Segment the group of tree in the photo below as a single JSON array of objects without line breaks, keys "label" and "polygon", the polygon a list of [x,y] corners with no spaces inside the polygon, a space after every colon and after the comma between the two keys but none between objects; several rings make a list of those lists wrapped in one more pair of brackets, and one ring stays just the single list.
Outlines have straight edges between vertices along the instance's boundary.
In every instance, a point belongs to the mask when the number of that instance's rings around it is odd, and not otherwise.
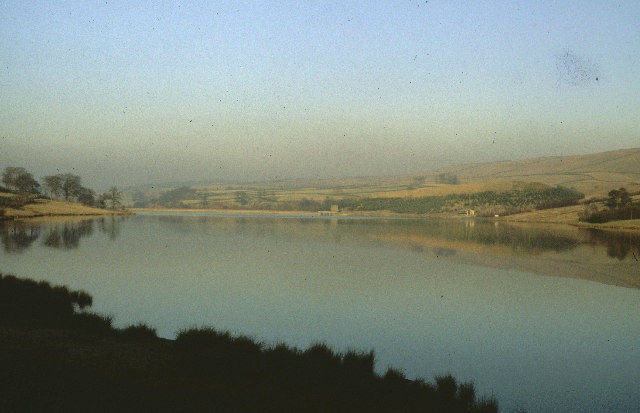
[{"label": "group of tree", "polygon": [[6,167],[2,174],[2,182],[10,189],[22,193],[38,194],[40,190],[40,184],[25,168],[19,167]]},{"label": "group of tree", "polygon": [[608,199],[605,201],[605,205],[610,208],[618,208],[625,207],[632,204],[632,200],[626,188],[622,187],[620,188],[611,190],[608,194]]},{"label": "group of tree", "polygon": [[66,201],[75,201],[87,206],[116,209],[121,207],[122,195],[115,186],[111,188],[103,194],[97,195],[95,191],[82,185],[82,181],[80,176],[68,173],[44,176],[42,179],[43,186],[34,178],[32,174],[22,167],[6,167],[2,173],[2,182],[8,189],[20,194],[31,194],[38,195],[43,193],[53,199],[63,199]]},{"label": "group of tree", "polygon": [[604,201],[604,205],[609,208],[601,210],[596,203],[592,203],[587,206],[580,215],[578,220],[591,223],[603,223],[611,221],[636,219],[640,218],[640,203],[633,203],[631,196],[625,188],[621,188],[612,190],[608,193],[608,197]]}]

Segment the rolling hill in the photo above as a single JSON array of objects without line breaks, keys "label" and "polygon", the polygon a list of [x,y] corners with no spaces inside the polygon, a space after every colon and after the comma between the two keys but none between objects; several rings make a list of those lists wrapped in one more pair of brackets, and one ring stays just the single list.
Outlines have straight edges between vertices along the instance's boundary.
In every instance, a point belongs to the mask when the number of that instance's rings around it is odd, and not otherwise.
[{"label": "rolling hill", "polygon": [[[392,198],[399,202],[415,203],[412,198],[446,197],[448,206],[436,205],[439,201],[416,209],[410,205],[388,209],[393,211],[399,208],[425,212],[451,212],[461,208],[486,209],[485,213],[514,213],[536,207],[541,202],[553,201],[558,186],[564,187],[563,191],[577,191],[589,198],[606,196],[611,189],[625,187],[632,193],[640,193],[640,148],[636,148],[586,155],[536,158],[523,160],[450,166],[415,174],[385,177],[366,177],[320,180],[296,180],[242,184],[205,184],[159,189],[152,191],[127,191],[128,206],[171,208],[277,210],[316,211],[329,208],[333,204],[338,204],[347,209],[363,211],[382,208],[390,203],[384,199]],[[504,208],[495,208],[502,203]],[[374,200],[379,206],[371,205]]]},{"label": "rolling hill", "polygon": [[462,183],[476,183],[494,181],[533,181],[573,188],[585,194],[586,198],[605,196],[612,188],[625,187],[631,192],[636,192],[640,190],[640,148],[635,148],[584,155],[535,158],[525,160],[451,166],[429,171],[428,175],[435,176],[442,174],[455,174]]}]

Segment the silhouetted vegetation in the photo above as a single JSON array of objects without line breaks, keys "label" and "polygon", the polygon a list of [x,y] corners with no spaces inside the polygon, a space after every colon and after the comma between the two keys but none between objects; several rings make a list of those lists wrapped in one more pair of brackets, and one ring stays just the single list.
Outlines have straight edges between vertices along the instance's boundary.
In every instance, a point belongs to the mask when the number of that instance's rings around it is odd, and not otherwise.
[{"label": "silhouetted vegetation", "polygon": [[89,326],[89,319],[83,318],[84,312],[80,318],[76,310],[92,306],[92,297],[84,291],[72,291],[64,287],[53,287],[46,281],[37,282],[29,279],[20,279],[10,275],[4,276],[0,273],[0,325],[6,326],[59,328],[77,326],[77,320],[83,326]]},{"label": "silhouetted vegetation", "polygon": [[157,338],[157,333],[156,329],[147,325],[143,323],[137,323],[139,324],[129,326],[125,328],[120,331],[121,336],[128,339],[137,340],[148,340]]},{"label": "silhouetted vegetation", "polygon": [[336,353],[324,344],[316,344],[303,351],[280,344],[270,347],[244,336],[235,336],[209,328],[199,328],[181,331],[174,341],[158,339],[153,328],[142,323],[119,330],[112,327],[112,318],[85,312],[92,303],[90,294],[35,281],[0,275],[0,381],[4,392],[0,402],[0,411],[131,411],[304,412],[498,412],[495,399],[477,399],[473,383],[459,383],[451,376],[437,377],[435,384],[405,378],[401,372],[390,369],[382,377],[374,372],[374,352],[356,352]]}]

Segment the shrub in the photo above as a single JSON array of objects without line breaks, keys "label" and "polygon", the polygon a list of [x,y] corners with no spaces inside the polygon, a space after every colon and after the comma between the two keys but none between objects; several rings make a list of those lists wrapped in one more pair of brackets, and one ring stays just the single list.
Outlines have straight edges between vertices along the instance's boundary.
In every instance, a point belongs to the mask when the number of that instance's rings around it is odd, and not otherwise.
[{"label": "shrub", "polygon": [[125,338],[129,339],[138,340],[146,340],[153,339],[157,338],[157,334],[156,329],[147,325],[143,323],[140,323],[136,325],[131,325],[125,328],[120,330],[120,335]]},{"label": "shrub", "polygon": [[388,369],[383,377],[384,381],[397,382],[404,382],[408,381],[405,376],[403,372],[397,369],[392,368],[388,368]]},{"label": "shrub", "polygon": [[75,329],[93,333],[96,334],[109,334],[114,332],[112,325],[113,320],[112,316],[96,314],[94,313],[84,312],[75,314],[72,320],[71,327]]},{"label": "shrub", "polygon": [[349,351],[342,356],[342,364],[347,371],[351,374],[362,377],[373,377],[375,360],[374,352],[365,353],[353,351]]}]

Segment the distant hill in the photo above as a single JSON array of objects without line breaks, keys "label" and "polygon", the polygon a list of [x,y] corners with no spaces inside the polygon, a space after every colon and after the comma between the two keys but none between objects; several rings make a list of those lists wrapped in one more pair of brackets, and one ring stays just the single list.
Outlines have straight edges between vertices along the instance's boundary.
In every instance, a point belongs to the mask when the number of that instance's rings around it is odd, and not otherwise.
[{"label": "distant hill", "polygon": [[640,191],[640,148],[635,148],[585,155],[537,158],[515,161],[459,165],[440,168],[428,172],[427,176],[437,176],[441,174],[455,174],[461,183],[468,183],[494,181],[531,181],[540,182],[552,185],[560,185],[573,188],[585,194],[587,198],[597,196],[605,196],[612,188],[625,187],[632,192]]},{"label": "distant hill", "polygon": [[[327,209],[333,204],[338,204],[347,209],[363,211],[364,206],[362,202],[368,199],[441,197],[448,207],[431,203],[428,209],[425,204],[419,208],[422,212],[447,212],[486,205],[487,213],[512,211],[537,207],[541,202],[553,201],[557,185],[578,191],[588,198],[606,196],[611,189],[625,187],[632,193],[640,193],[640,148],[635,148],[587,155],[536,158],[524,160],[450,166],[408,175],[381,177],[361,177],[319,180],[300,179],[284,181],[273,181],[238,184],[207,183],[178,185],[137,191],[125,191],[125,201],[128,206],[138,207],[271,210],[290,211],[315,211]],[[366,208],[383,209],[390,201],[375,201],[379,206],[370,203]],[[557,189],[564,193],[561,198],[571,194],[564,189]],[[503,195],[486,197],[489,192]],[[505,203],[504,208],[500,209],[496,205]],[[397,207],[405,211],[407,206]]]}]

